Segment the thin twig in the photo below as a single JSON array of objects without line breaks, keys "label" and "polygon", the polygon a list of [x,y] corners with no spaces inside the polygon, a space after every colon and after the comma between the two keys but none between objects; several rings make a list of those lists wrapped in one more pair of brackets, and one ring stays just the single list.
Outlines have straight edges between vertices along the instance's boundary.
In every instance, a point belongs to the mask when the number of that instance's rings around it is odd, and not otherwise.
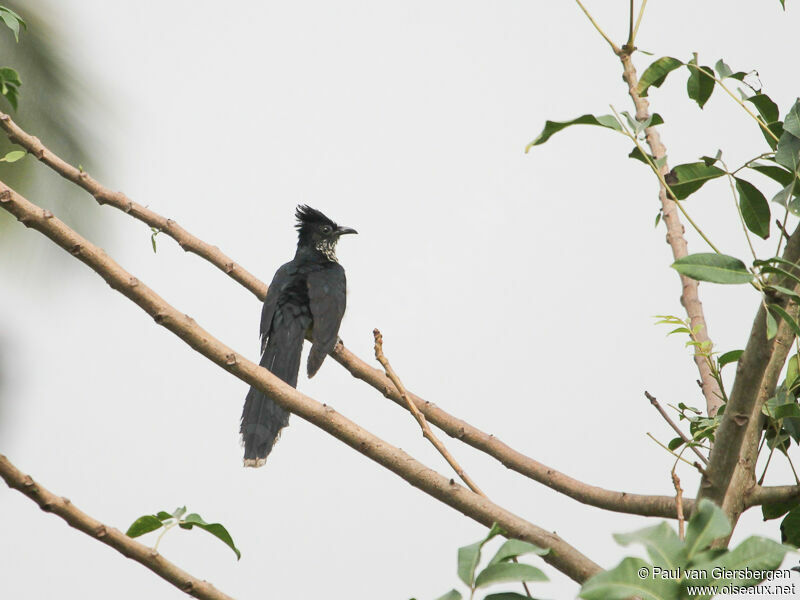
[{"label": "thin twig", "polygon": [[230,596],[216,589],[212,584],[191,575],[166,559],[153,548],[145,546],[114,528],[109,527],[80,510],[69,500],[54,494],[17,469],[5,456],[0,455],[0,476],[10,488],[17,490],[38,504],[43,511],[53,513],[65,521],[68,525],[113,548],[124,556],[141,564],[163,579],[189,595],[206,600],[234,600]]},{"label": "thin twig", "polygon": [[655,407],[659,413],[685,443],[687,447],[691,448],[694,452],[703,462],[706,466],[708,463],[707,458],[694,446],[694,442],[688,438],[682,430],[677,425],[666,412],[655,397],[650,394],[648,391],[643,392],[653,407]]},{"label": "thin twig", "polygon": [[638,31],[643,17],[644,11],[648,0],[642,0],[634,29],[630,40],[628,45],[632,50],[634,49],[635,39],[638,34]]},{"label": "thin twig", "polygon": [[676,499],[675,499],[678,518],[679,534],[679,539],[684,540],[685,536],[685,521],[683,507],[683,490],[681,487],[681,483],[675,469],[677,462],[673,468],[671,474],[674,487],[676,491]]},{"label": "thin twig", "polygon": [[432,432],[425,417],[410,399],[401,381],[391,366],[383,352],[382,343],[382,334],[376,327],[373,331],[375,357],[383,367],[387,375],[403,399],[422,430],[423,436],[432,444],[469,488],[474,492],[482,496],[488,497],[467,474],[444,445]]},{"label": "thin twig", "polygon": [[[376,327],[373,331],[375,357],[383,367],[387,375],[405,402],[420,426],[424,437],[429,440],[432,444],[469,488],[474,492],[488,499],[486,495],[466,473],[440,440],[432,432],[425,417],[410,399],[399,377],[391,366],[383,351],[383,336]],[[528,597],[533,598],[527,584],[523,580],[522,585]],[[515,556],[513,562],[518,562]]]},{"label": "thin twig", "polygon": [[646,432],[647,436],[663,449],[677,459],[693,467],[698,470],[702,474],[706,473],[704,469],[698,462],[691,462],[676,453],[661,442],[650,433]]},{"label": "thin twig", "polygon": [[584,6],[580,0],[576,0],[576,2],[587,17],[595,28],[611,47],[613,51],[617,54],[621,52],[619,48],[605,33]]}]

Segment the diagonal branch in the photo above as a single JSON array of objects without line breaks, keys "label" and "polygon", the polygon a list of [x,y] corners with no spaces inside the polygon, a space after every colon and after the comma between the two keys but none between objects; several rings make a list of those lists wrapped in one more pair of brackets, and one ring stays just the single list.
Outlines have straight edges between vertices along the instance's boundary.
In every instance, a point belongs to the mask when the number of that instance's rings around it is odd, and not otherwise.
[{"label": "diagonal branch", "polygon": [[289,386],[268,371],[232,350],[203,329],[189,316],[181,313],[115,262],[101,249],[68,227],[51,213],[33,204],[0,182],[0,207],[14,215],[23,224],[40,232],[98,273],[111,287],[124,295],[153,317],[156,323],[168,329],[193,349],[238,378],[267,394],[286,409],[330,434],[394,473],[421,490],[487,527],[496,522],[512,536],[551,549],[544,560],[577,582],[582,582],[592,575],[601,571],[600,567],[558,536],[529,522],[434,471],[404,452],[367,431],[326,405],[320,403]]},{"label": "diagonal branch", "polygon": [[43,511],[52,513],[62,518],[68,525],[113,548],[124,556],[141,564],[163,579],[189,595],[205,600],[233,600],[230,596],[216,589],[210,583],[196,578],[167,560],[155,550],[136,541],[114,528],[108,527],[80,510],[67,499],[54,494],[17,469],[5,456],[0,455],[0,478],[4,479],[9,487],[17,490],[38,504]]},{"label": "diagonal branch", "polygon": [[[409,397],[429,421],[448,434],[491,456],[510,469],[583,503],[610,511],[668,518],[676,518],[673,498],[666,496],[653,496],[614,491],[586,484],[559,472],[513,449],[492,435],[488,434],[409,392]],[[42,144],[39,139],[22,130],[8,115],[0,112],[0,124],[10,139],[24,148],[63,177],[78,184],[94,196],[100,204],[108,204],[151,226],[159,229],[171,237],[184,249],[194,252],[230,276],[262,301],[266,297],[267,285],[234,262],[217,248],[198,238],[172,221],[130,200],[123,194],[111,191],[93,179],[86,173],[67,163]],[[385,375],[358,357],[339,342],[331,355],[356,378],[364,381],[403,408],[409,408]],[[685,505],[690,506],[691,500],[684,500]]]},{"label": "diagonal branch", "polygon": [[[659,198],[662,208],[663,220],[667,229],[666,241],[670,245],[674,260],[688,256],[688,247],[675,201],[668,197],[665,186],[661,184],[659,191]],[[711,345],[702,305],[698,292],[698,281],[679,274],[682,289],[680,300],[688,315],[692,330],[696,332],[697,341],[702,344],[707,342]],[[706,400],[707,414],[712,418],[723,404],[723,395],[707,360],[698,353],[694,353],[694,360],[700,375],[701,387]],[[637,75],[629,50],[618,54],[623,67],[623,77],[628,86],[629,94],[636,108],[636,120],[645,121],[650,117],[648,100],[639,96]],[[658,130],[654,127],[645,128],[646,140],[652,154],[657,160],[666,157],[666,149],[661,140]],[[663,177],[670,171],[665,160],[660,170]]]}]

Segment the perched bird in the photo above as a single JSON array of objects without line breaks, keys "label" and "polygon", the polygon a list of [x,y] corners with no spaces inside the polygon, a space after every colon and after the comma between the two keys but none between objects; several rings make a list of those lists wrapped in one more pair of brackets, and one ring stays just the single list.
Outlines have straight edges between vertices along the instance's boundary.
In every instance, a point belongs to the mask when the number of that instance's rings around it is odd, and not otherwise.
[{"label": "perched bird", "polygon": [[[338,332],[346,304],[346,281],[344,268],[338,263],[335,251],[340,235],[357,233],[353,228],[339,226],[319,211],[302,204],[296,208],[298,243],[294,259],[279,268],[270,284],[262,311],[260,329],[262,354],[260,364],[289,385],[296,387],[304,339],[307,334],[311,335],[312,345],[307,364],[307,372],[310,379],[318,371],[325,357],[334,347],[338,339]],[[289,413],[271,398],[252,386],[246,396],[240,427],[244,449],[244,466],[255,467],[263,465],[282,429],[288,425]]]}]

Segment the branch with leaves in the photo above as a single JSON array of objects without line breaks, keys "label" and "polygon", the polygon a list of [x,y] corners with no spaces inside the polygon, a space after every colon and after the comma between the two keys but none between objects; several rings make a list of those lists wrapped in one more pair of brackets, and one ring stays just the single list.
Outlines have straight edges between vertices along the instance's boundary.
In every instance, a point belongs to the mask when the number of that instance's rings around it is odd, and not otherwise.
[{"label": "branch with leaves", "polygon": [[233,600],[230,596],[218,590],[208,582],[196,578],[167,560],[154,549],[137,542],[127,535],[114,528],[109,527],[80,510],[66,498],[55,495],[29,476],[22,473],[4,456],[0,454],[0,475],[10,488],[17,490],[38,504],[42,510],[56,515],[63,519],[68,525],[113,548],[124,556],[141,564],[163,579],[189,595],[205,600]]}]

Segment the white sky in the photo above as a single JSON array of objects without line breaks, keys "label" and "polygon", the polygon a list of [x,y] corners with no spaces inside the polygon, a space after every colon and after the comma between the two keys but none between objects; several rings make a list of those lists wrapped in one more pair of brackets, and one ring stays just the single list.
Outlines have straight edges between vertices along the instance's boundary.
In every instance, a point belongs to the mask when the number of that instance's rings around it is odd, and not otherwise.
[{"label": "white sky", "polygon": [[[587,127],[567,130],[525,156],[522,150],[548,120],[629,108],[617,61],[573,2],[321,2],[85,1],[43,3],[67,29],[71,56],[108,110],[87,116],[104,138],[105,183],[177,221],[266,280],[294,253],[293,208],[306,202],[361,233],[341,242],[338,255],[348,274],[349,305],[340,336],[362,359],[371,357],[373,327],[383,329],[386,353],[410,389],[553,468],[593,484],[629,492],[671,494],[671,458],[646,437],[648,430],[665,442],[673,436],[642,395],[647,389],[665,403],[703,405],[689,353],[651,315],[683,314],[663,228],[654,231],[657,184],[642,165],[625,157],[631,144],[608,131]],[[170,531],[159,548],[167,558],[237,598],[434,598],[456,585],[456,548],[480,538],[485,530],[295,416],[264,469],[243,470],[237,431],[247,386],[199,356],[82,265],[44,251],[51,242],[30,231],[20,253],[0,256],[0,326],[8,371],[0,450],[25,471],[99,520],[123,530],[139,515],[182,505],[228,527],[244,556],[238,564],[228,549],[203,532]],[[7,598],[183,598],[179,590],[38,509],[22,495],[0,486],[0,589]],[[642,49],[686,59],[697,50],[704,65],[723,57],[734,70],[758,68],[767,91],[785,112],[795,97],[797,11],[791,0],[786,14],[773,2],[652,2],[648,6],[638,41]],[[251,294],[162,235],[154,255],[147,227],[86,197],[84,209],[105,212],[107,227],[97,239],[121,264],[223,341],[256,359],[259,304]],[[595,561],[611,568],[626,553],[610,536],[655,523],[651,520],[585,508],[447,437],[446,443],[491,498],[542,527],[555,531]],[[650,94],[673,165],[722,149],[733,166],[767,149],[754,123],[717,89],[703,113],[685,97],[684,72]],[[329,360],[313,381],[301,377],[299,388],[449,476],[447,466],[422,439],[412,418]],[[758,300],[748,287],[700,286],[712,337],[720,351],[743,347]],[[691,198],[686,207],[724,252],[748,259],[726,182],[719,179]],[[626,2],[594,2],[588,6],[618,41],[627,29]],[[532,586],[539,598],[572,598],[578,587],[547,565],[553,583]],[[743,517],[735,540],[755,532],[778,538],[777,521],[764,524],[755,510]],[[688,468],[679,471],[688,495],[694,496],[698,479]],[[791,483],[779,459],[767,482]],[[694,232],[687,233],[692,251],[705,251]],[[640,71],[652,59],[638,55]]]}]

